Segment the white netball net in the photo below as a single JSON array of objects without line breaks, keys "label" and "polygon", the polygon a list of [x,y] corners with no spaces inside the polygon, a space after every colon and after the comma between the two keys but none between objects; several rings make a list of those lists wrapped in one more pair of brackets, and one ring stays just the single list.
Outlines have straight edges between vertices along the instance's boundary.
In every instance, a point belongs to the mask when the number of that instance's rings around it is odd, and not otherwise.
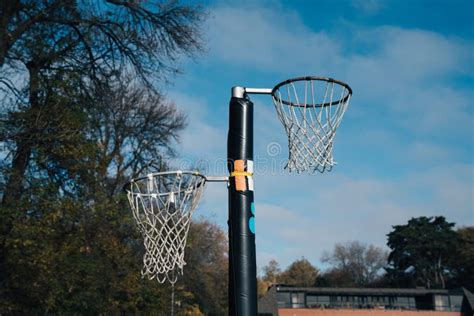
[{"label": "white netball net", "polygon": [[142,275],[162,283],[166,280],[173,284],[177,281],[178,277],[183,274],[183,268],[185,264],[184,256],[187,237],[192,215],[198,204],[205,185],[205,177],[199,174],[191,172],[174,171],[151,174],[146,177],[134,180],[130,184],[127,193],[134,217],[144,240],[145,252],[143,260],[143,266]]},{"label": "white netball net", "polygon": [[306,77],[302,78],[291,79],[276,86],[272,93],[273,99],[279,118],[285,129],[288,137],[289,159],[287,166],[290,172],[295,171],[299,172],[308,171],[313,172],[317,170],[322,173],[331,170],[336,163],[333,158],[332,150],[336,131],[349,104],[350,97],[352,93],[350,87],[343,83],[329,78]]}]

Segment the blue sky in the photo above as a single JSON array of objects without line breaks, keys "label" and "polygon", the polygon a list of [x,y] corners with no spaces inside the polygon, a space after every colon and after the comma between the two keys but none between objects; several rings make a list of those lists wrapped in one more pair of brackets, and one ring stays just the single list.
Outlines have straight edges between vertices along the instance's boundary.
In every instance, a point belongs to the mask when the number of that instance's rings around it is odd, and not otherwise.
[{"label": "blue sky", "polygon": [[[331,173],[292,175],[279,167],[288,154],[286,137],[269,96],[251,96],[255,106],[255,191],[258,268],[274,258],[284,267],[303,256],[320,268],[321,254],[338,242],[357,240],[384,247],[392,225],[404,224],[412,217],[442,215],[459,226],[474,225],[474,116],[472,102],[474,98],[474,2],[454,0],[410,1],[375,0],[309,1],[208,1],[209,18],[205,26],[206,51],[196,59],[183,61],[183,74],[176,77],[173,84],[167,88],[168,96],[188,117],[189,126],[183,133],[178,147],[181,157],[175,163],[180,168],[200,167],[209,175],[225,175],[226,141],[230,88],[236,86],[271,88],[280,81],[300,75],[315,75],[332,77],[348,83],[354,91],[349,108],[340,126],[335,140],[334,157],[338,163]],[[210,218],[227,230],[227,191],[225,185],[211,183],[207,187],[203,200],[195,215]]]}]

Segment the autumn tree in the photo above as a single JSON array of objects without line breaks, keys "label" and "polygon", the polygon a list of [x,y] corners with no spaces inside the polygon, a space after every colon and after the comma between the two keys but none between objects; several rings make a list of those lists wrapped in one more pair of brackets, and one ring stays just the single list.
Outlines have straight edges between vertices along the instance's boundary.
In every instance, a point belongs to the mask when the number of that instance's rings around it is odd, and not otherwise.
[{"label": "autumn tree", "polygon": [[264,274],[262,279],[267,282],[272,283],[278,283],[282,272],[278,262],[274,259],[273,259],[269,261],[267,265],[263,267],[263,272]]},{"label": "autumn tree", "polygon": [[263,273],[263,277],[257,277],[257,290],[259,298],[264,296],[271,285],[281,282],[281,278],[282,272],[278,262],[274,259],[271,259],[266,266],[262,268]]},{"label": "autumn tree", "polygon": [[280,278],[282,283],[289,285],[292,285],[306,287],[314,286],[319,272],[317,268],[311,264],[308,260],[303,257],[303,258],[297,260],[290,264],[286,270],[282,273]]},{"label": "autumn tree", "polygon": [[451,270],[448,265],[450,256],[455,255],[459,241],[458,236],[453,228],[455,224],[446,221],[445,217],[440,216],[436,217],[422,217],[410,219],[407,224],[393,226],[393,230],[388,235],[388,240],[387,245],[392,249],[388,258],[389,266],[387,269],[389,276],[396,281],[396,279],[411,280],[413,286],[417,285],[429,288],[445,288],[447,274]]},{"label": "autumn tree", "polygon": [[190,228],[185,257],[186,262],[186,266],[184,270],[184,275],[177,284],[182,290],[178,295],[178,301],[181,295],[182,304],[193,305],[199,306],[201,311],[207,315],[223,315],[227,313],[228,301],[227,290],[228,292],[228,244],[227,237],[223,230],[217,225],[205,219],[201,218],[192,222]]},{"label": "autumn tree", "polygon": [[358,241],[351,241],[344,243],[336,243],[332,251],[324,253],[321,259],[322,262],[330,264],[331,268],[324,274],[328,281],[333,286],[345,286],[362,287],[371,285],[379,278],[383,268],[386,264],[388,253],[379,247],[362,243]]}]

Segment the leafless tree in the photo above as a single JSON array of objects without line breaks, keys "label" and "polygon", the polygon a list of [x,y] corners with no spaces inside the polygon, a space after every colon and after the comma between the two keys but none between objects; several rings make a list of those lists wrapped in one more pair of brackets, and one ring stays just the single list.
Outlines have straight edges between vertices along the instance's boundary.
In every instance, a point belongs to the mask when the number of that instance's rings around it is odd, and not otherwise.
[{"label": "leafless tree", "polygon": [[380,248],[373,245],[369,245],[356,241],[352,241],[344,243],[336,243],[332,252],[325,252],[320,261],[333,265],[328,274],[338,278],[338,281],[343,283],[338,285],[350,286],[366,286],[375,281],[379,276],[382,269],[387,263],[388,252]]},{"label": "leafless tree", "polygon": [[[152,89],[156,79],[165,78],[167,74],[178,71],[176,63],[182,54],[192,55],[201,48],[199,26],[204,16],[202,8],[185,5],[181,5],[176,1],[78,0],[12,0],[0,2],[0,84],[4,91],[10,91],[13,96],[12,107],[7,112],[27,111],[37,112],[46,105],[48,95],[45,91],[47,86],[65,76],[70,80],[75,80],[77,88],[85,92],[89,91],[91,83],[105,79],[124,69],[133,74],[147,87]],[[3,204],[17,200],[21,196],[24,179],[37,140],[30,137],[18,137],[14,139],[6,139],[6,135],[1,135],[0,140],[13,142],[10,153],[11,161],[2,198]],[[36,128],[34,119],[17,128],[25,135],[33,135]]]},{"label": "leafless tree", "polygon": [[94,95],[93,104],[87,110],[89,126],[88,136],[99,146],[96,160],[98,176],[103,179],[108,179],[109,191],[112,194],[116,193],[125,178],[134,177],[145,172],[155,172],[163,169],[167,160],[175,154],[173,147],[178,139],[179,133],[185,126],[185,115],[178,111],[173,103],[168,101],[159,93],[144,87],[132,77],[126,75],[118,78],[110,84],[97,87]]}]

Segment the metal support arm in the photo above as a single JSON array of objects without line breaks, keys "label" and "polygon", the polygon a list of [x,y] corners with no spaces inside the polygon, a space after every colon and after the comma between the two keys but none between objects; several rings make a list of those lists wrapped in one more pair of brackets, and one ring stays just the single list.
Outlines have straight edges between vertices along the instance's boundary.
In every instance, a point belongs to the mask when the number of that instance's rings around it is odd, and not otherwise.
[{"label": "metal support arm", "polygon": [[249,88],[236,86],[232,88],[232,95],[233,97],[242,98],[246,95],[244,94],[270,94],[272,93],[272,89],[268,88]]}]

